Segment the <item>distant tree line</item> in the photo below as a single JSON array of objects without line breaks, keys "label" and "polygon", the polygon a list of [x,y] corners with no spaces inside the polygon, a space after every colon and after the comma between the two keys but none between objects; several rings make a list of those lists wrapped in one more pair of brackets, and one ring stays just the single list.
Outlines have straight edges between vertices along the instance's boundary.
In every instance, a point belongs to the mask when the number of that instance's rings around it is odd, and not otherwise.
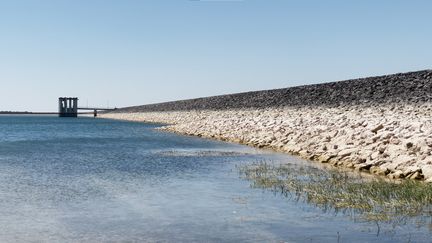
[{"label": "distant tree line", "polygon": [[0,111],[0,114],[30,114],[33,112],[23,111]]}]

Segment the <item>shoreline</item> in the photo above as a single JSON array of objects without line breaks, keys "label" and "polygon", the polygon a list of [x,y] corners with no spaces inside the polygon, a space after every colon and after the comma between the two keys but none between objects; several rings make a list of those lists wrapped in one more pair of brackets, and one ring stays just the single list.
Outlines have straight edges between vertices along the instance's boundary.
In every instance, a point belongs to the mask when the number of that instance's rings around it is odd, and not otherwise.
[{"label": "shoreline", "polygon": [[[432,84],[432,71],[422,71],[410,73],[390,75],[354,80],[268,91],[262,91],[173,102],[137,107],[122,108],[114,112],[100,114],[101,118],[170,124],[160,129],[166,131],[238,143],[261,148],[267,148],[297,156],[306,159],[341,167],[364,171],[394,179],[405,178],[432,182]],[[261,100],[267,100],[265,104],[261,104]],[[227,108],[219,108],[225,104]]]}]

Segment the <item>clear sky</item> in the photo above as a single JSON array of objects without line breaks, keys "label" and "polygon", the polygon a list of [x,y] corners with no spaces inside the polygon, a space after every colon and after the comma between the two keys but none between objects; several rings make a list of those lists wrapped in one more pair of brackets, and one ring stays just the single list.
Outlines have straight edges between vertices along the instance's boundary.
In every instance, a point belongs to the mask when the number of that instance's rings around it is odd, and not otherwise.
[{"label": "clear sky", "polygon": [[56,111],[58,96],[76,96],[80,98],[80,105],[113,106],[119,107],[254,90],[278,88],[352,78],[432,68],[432,1],[426,0],[324,0],[200,0],[0,0],[0,110]]}]

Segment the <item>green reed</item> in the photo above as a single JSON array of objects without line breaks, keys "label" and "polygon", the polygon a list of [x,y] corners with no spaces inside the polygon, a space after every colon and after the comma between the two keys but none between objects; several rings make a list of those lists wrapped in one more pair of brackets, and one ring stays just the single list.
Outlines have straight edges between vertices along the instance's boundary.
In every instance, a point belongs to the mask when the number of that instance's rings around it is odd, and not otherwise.
[{"label": "green reed", "polygon": [[270,163],[260,162],[250,165],[242,165],[238,168],[242,177],[252,181],[252,187],[257,188],[271,189],[273,191],[279,193],[296,200],[303,200],[325,210],[333,209],[337,212],[341,211],[356,217],[359,216],[366,220],[399,222],[402,219],[409,217],[425,216],[430,218],[432,214],[432,185],[422,182],[409,180],[397,181],[389,181],[378,178],[365,178],[360,175],[354,175],[350,173],[333,170],[326,170],[310,167],[303,167],[289,164],[279,165],[273,165]]}]

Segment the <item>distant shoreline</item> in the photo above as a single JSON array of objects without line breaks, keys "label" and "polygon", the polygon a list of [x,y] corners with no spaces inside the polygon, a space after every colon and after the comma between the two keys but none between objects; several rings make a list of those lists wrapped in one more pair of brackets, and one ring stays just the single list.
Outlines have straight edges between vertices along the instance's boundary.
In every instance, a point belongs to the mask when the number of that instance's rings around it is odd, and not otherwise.
[{"label": "distant shoreline", "polygon": [[16,111],[0,111],[0,115],[58,115],[58,113],[56,112],[30,112],[26,111],[22,112]]}]

